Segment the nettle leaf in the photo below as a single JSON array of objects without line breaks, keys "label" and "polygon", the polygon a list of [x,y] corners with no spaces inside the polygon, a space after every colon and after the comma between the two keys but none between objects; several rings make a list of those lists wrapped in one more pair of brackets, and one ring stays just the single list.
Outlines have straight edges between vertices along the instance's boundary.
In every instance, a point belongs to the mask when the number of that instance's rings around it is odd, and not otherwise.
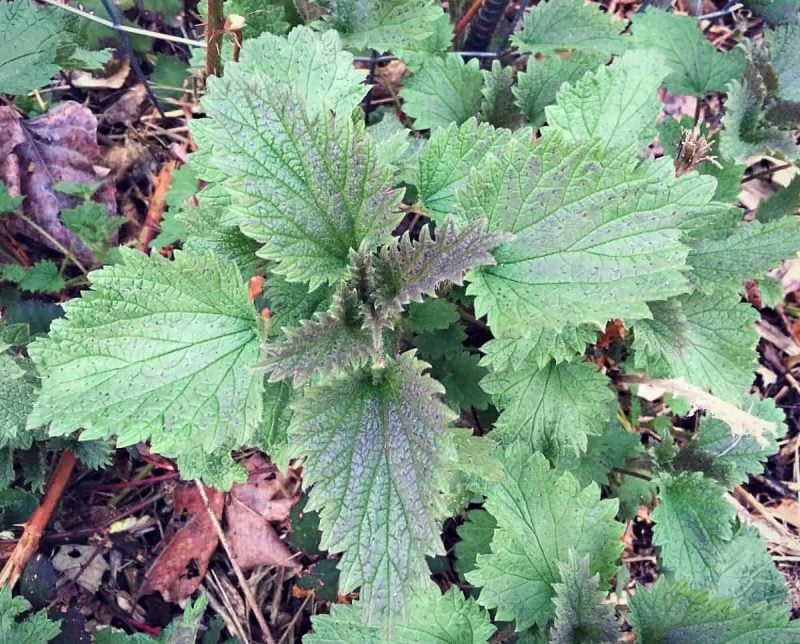
[{"label": "nettle leaf", "polygon": [[715,598],[704,590],[693,590],[684,582],[661,577],[649,590],[639,587],[634,595],[629,598],[630,620],[639,641],[655,644],[667,644],[675,642],[724,642],[728,644],[751,644],[758,641],[790,644],[800,638],[800,624],[789,621],[788,611],[781,605],[772,606],[762,603],[749,607],[736,606],[731,598]]},{"label": "nettle leaf", "polygon": [[795,19],[793,23],[779,26],[772,30],[766,30],[765,34],[769,49],[771,64],[778,81],[777,96],[785,101],[800,102],[800,76],[797,71],[800,67],[800,21],[795,10]]},{"label": "nettle leaf", "polygon": [[346,47],[352,50],[373,49],[379,51],[396,51],[414,47],[431,36],[437,28],[436,24],[442,13],[441,7],[432,0],[332,0],[329,4],[331,12],[314,25],[318,28],[335,29],[343,37]]},{"label": "nettle leaf", "polygon": [[670,301],[650,304],[653,320],[639,320],[634,327],[635,365],[653,375],[682,378],[689,383],[706,390],[725,400],[735,402],[743,400],[753,380],[756,363],[755,348],[758,338],[753,326],[758,317],[758,312],[748,304],[742,303],[736,293],[714,292],[709,294],[697,293]]},{"label": "nettle leaf", "polygon": [[442,12],[431,24],[432,34],[407,46],[396,48],[394,53],[404,62],[410,71],[416,72],[429,60],[433,57],[443,57],[446,51],[450,49],[454,35],[453,25],[448,14]]},{"label": "nettle leaf", "polygon": [[271,335],[279,337],[285,337],[284,329],[297,326],[303,321],[312,319],[317,313],[321,314],[330,309],[334,293],[333,289],[326,286],[322,286],[310,292],[305,284],[287,281],[279,275],[270,274],[265,278],[264,289],[264,294],[271,312]]},{"label": "nettle leaf", "polygon": [[468,511],[466,521],[456,529],[460,540],[456,544],[454,550],[456,559],[455,568],[462,576],[475,569],[477,565],[476,561],[478,554],[489,554],[491,550],[491,544],[497,523],[493,516],[488,512],[482,509]]},{"label": "nettle leaf", "polygon": [[261,0],[224,0],[224,13],[226,17],[236,14],[244,18],[245,22],[243,33],[245,45],[260,35],[266,33],[279,35],[284,34],[289,30],[290,26],[287,20],[286,10],[280,0],[273,2]]},{"label": "nettle leaf", "polygon": [[486,315],[496,337],[528,335],[538,326],[558,330],[566,325],[589,324],[601,329],[609,319],[622,318],[627,321],[651,317],[646,303],[688,291],[684,264],[689,249],[680,242],[684,232],[730,216],[729,209],[712,202],[716,180],[692,174],[676,180],[670,159],[642,162],[634,150],[608,151],[600,142],[586,145],[568,144],[554,132],[534,147],[511,143],[473,172],[460,197],[458,216],[467,222],[488,217],[488,231],[509,231],[515,238],[493,251],[497,265],[470,271],[468,293],[474,295],[477,315]]},{"label": "nettle leaf", "polygon": [[[294,85],[309,117],[313,118],[329,109],[341,117],[348,117],[358,106],[370,87],[364,84],[366,71],[354,69],[352,54],[342,50],[340,36],[334,31],[328,31],[320,34],[305,26],[298,26],[285,37],[265,34],[257,38],[246,38],[243,44],[237,69],[250,75],[263,75],[276,82]],[[234,66],[227,65],[226,73]]]},{"label": "nettle leaf", "polygon": [[429,583],[425,556],[443,553],[438,520],[443,511],[440,495],[444,466],[453,450],[445,427],[452,415],[438,399],[444,388],[421,372],[427,365],[417,360],[410,351],[375,372],[356,372],[308,389],[296,405],[290,428],[290,441],[298,454],[307,456],[304,475],[306,485],[311,486],[308,509],[319,510],[323,538],[320,547],[333,553],[344,552],[340,561],[340,592],[346,593],[359,586],[367,623],[400,616],[408,593]]},{"label": "nettle leaf", "polygon": [[14,95],[25,94],[29,91],[47,84],[50,80],[61,68],[57,61],[64,36],[64,25],[50,8],[41,9],[28,0],[15,0],[0,4],[0,41],[4,44],[3,51],[0,55],[0,92]]},{"label": "nettle leaf", "polygon": [[741,81],[733,81],[726,87],[728,96],[725,105],[725,112],[722,118],[723,129],[720,138],[720,151],[723,156],[744,164],[749,157],[771,155],[794,160],[800,150],[790,133],[763,124],[765,116],[763,106],[766,95],[764,81],[750,69]]},{"label": "nettle leaf", "polygon": [[[456,195],[460,188],[467,183],[470,169],[479,166],[490,151],[502,149],[511,137],[511,133],[506,130],[497,130],[490,125],[483,123],[479,124],[476,119],[472,118],[460,126],[451,123],[445,127],[434,130],[426,146],[418,159],[415,183],[417,187],[421,204],[432,218],[437,219],[453,213],[456,202]],[[465,223],[457,219],[458,224]]]},{"label": "nettle leaf", "polygon": [[102,439],[116,436],[119,447],[150,439],[154,452],[179,457],[194,448],[205,454],[232,443],[246,444],[261,420],[262,377],[250,369],[260,356],[256,317],[236,266],[225,265],[217,258],[177,252],[173,263],[158,255],[149,256],[121,247],[121,263],[91,273],[92,289],[65,304],[66,318],[53,321],[48,337],[35,340],[29,350],[43,377],[41,394],[28,421],[29,429],[50,423],[50,435],[63,436],[83,427],[82,439]]},{"label": "nettle leaf", "polygon": [[619,629],[613,607],[602,603],[607,594],[599,590],[599,575],[590,575],[590,559],[585,556],[580,557],[570,549],[565,560],[558,563],[561,582],[553,584],[556,595],[553,600],[555,604],[555,619],[553,632],[550,641],[554,644],[598,644],[615,643],[619,635]]},{"label": "nettle leaf", "polygon": [[456,353],[446,354],[442,359],[433,362],[431,375],[445,387],[444,401],[452,408],[456,410],[473,408],[480,410],[484,410],[488,408],[490,400],[488,395],[479,383],[487,375],[488,370],[480,364],[480,356],[463,350]]},{"label": "nettle leaf", "polygon": [[481,383],[501,412],[491,436],[501,443],[521,445],[530,451],[540,451],[553,457],[566,453],[578,454],[586,450],[588,436],[602,434],[611,414],[615,398],[604,375],[598,372],[595,366],[584,362],[550,363],[541,369],[531,359],[513,370],[495,372],[487,376]]},{"label": "nettle leaf", "polygon": [[608,55],[615,54],[622,54],[628,47],[629,38],[622,35],[624,24],[620,23],[613,24],[609,15],[598,10],[596,5],[586,5],[580,0],[550,0],[536,5],[527,14],[523,23],[523,29],[513,37],[512,42],[522,53],[531,53],[570,50],[594,51]]},{"label": "nettle leaf", "polygon": [[662,108],[657,91],[668,71],[660,54],[649,51],[627,52],[610,66],[602,66],[593,72],[586,73],[572,85],[562,86],[557,96],[557,104],[545,108],[548,129],[558,130],[566,142],[587,142],[600,139],[609,148],[627,147],[634,141],[643,149],[656,135],[656,118]]},{"label": "nettle leaf", "polygon": [[617,501],[600,500],[600,490],[594,483],[582,489],[572,474],[553,471],[542,454],[530,454],[527,448],[514,447],[506,450],[504,460],[506,475],[503,481],[487,488],[486,509],[498,520],[489,554],[477,554],[478,569],[466,574],[468,582],[482,587],[478,602],[489,609],[496,608],[496,620],[515,620],[516,630],[522,631],[535,623],[544,628],[555,613],[553,584],[562,580],[557,566],[571,547],[578,555],[588,556],[591,562],[590,574],[598,574],[603,585],[616,571],[616,563],[622,548],[620,537],[624,527],[613,520],[617,510]]},{"label": "nettle leaf", "polygon": [[31,608],[30,603],[21,596],[13,597],[10,586],[4,585],[0,590],[0,632],[4,640],[24,643],[43,642],[48,642],[61,634],[61,622],[49,620],[46,610],[38,611],[19,621],[19,616]]},{"label": "nettle leaf", "polygon": [[743,76],[746,65],[746,57],[743,50],[735,49],[725,53],[717,51],[712,43],[707,40],[695,17],[673,14],[651,8],[634,16],[632,28],[634,36],[630,46],[640,49],[648,49],[661,53],[672,71],[665,80],[665,86],[670,93],[704,97],[707,93],[715,91],[725,92],[728,83]]},{"label": "nettle leaf", "polygon": [[543,328],[535,329],[530,337],[508,338],[494,338],[480,348],[485,353],[481,363],[497,372],[509,370],[513,371],[518,369],[527,362],[534,364],[538,369],[542,369],[552,360],[557,364],[572,360],[578,355],[583,354],[587,345],[597,341],[597,331],[589,327],[566,327],[559,332]]},{"label": "nettle leaf", "polygon": [[420,303],[411,303],[408,308],[408,318],[410,329],[417,334],[442,329],[446,329],[458,321],[460,316],[453,303],[445,299],[427,299]]},{"label": "nettle leaf", "polygon": [[725,490],[715,482],[697,473],[682,473],[676,476],[662,475],[659,479],[659,504],[651,515],[655,525],[653,532],[654,544],[659,547],[661,564],[665,570],[678,579],[684,579],[697,586],[704,586],[712,582],[717,565],[727,544],[733,538],[732,523],[734,509],[723,498]]},{"label": "nettle leaf", "polygon": [[777,191],[759,203],[756,212],[757,220],[763,223],[769,223],[780,219],[787,215],[790,215],[800,210],[800,175],[796,175],[786,187]]},{"label": "nettle leaf", "polygon": [[198,173],[217,182],[232,197],[228,215],[222,225],[238,224],[244,234],[264,244],[258,255],[279,262],[274,270],[291,281],[308,281],[312,290],[324,282],[332,283],[347,276],[350,250],[362,245],[376,246],[391,240],[391,231],[399,221],[400,192],[392,189],[390,172],[379,165],[374,145],[365,137],[363,125],[324,113],[315,119],[310,118],[293,90],[264,76],[247,74],[231,65],[223,78],[210,78],[208,91],[203,99],[203,107],[212,118],[192,121],[192,130],[200,146],[208,148],[198,161]]},{"label": "nettle leaf", "polygon": [[699,289],[706,291],[727,288],[738,292],[742,290],[747,279],[762,278],[767,271],[780,265],[781,261],[795,256],[798,248],[794,242],[800,228],[800,220],[791,216],[763,224],[756,221],[740,224],[728,238],[720,240],[702,240],[694,244],[687,260],[693,271],[692,275]]},{"label": "nettle leaf", "polygon": [[286,338],[282,342],[267,344],[264,348],[264,361],[259,365],[269,373],[269,383],[290,378],[295,386],[304,384],[316,376],[322,376],[345,369],[355,369],[367,364],[372,346],[372,338],[369,330],[363,327],[356,293],[341,289],[335,296],[330,310],[302,323],[298,329],[286,329]]},{"label": "nettle leaf", "polygon": [[407,231],[396,242],[382,248],[374,260],[375,273],[379,289],[376,299],[379,309],[398,313],[404,304],[422,301],[425,295],[435,295],[437,286],[446,281],[455,284],[462,284],[467,270],[473,267],[493,264],[495,260],[490,251],[509,237],[501,233],[485,233],[486,220],[477,219],[458,232],[452,218],[448,218],[436,229],[435,240],[432,236],[430,223],[423,228],[417,241],[413,243]]},{"label": "nettle leaf", "polygon": [[433,58],[426,62],[418,72],[405,81],[399,96],[403,99],[403,111],[414,120],[414,128],[418,130],[433,129],[439,127],[445,127],[453,123],[460,125],[479,113],[483,96],[482,92],[483,78],[477,59],[466,62],[460,54],[453,53],[441,58]]},{"label": "nettle leaf", "polygon": [[520,116],[514,104],[514,72],[512,67],[501,65],[500,61],[494,60],[490,70],[483,70],[483,98],[480,112],[481,120],[490,123],[495,127],[516,128],[519,124]]},{"label": "nettle leaf", "polygon": [[31,434],[26,435],[26,421],[32,409],[38,393],[35,380],[32,374],[21,366],[20,362],[7,353],[3,352],[0,355],[0,448],[7,446],[18,447],[28,447],[32,438]]},{"label": "nettle leaf", "polygon": [[58,293],[65,287],[66,283],[57,265],[51,260],[39,260],[26,271],[19,283],[21,289],[29,292],[50,293]]},{"label": "nettle leaf", "polygon": [[476,644],[488,642],[496,629],[491,623],[488,613],[469,598],[465,598],[458,588],[453,587],[442,595],[436,590],[414,594],[408,601],[408,617],[396,627],[396,632],[391,639],[381,635],[379,627],[365,625],[363,605],[359,602],[348,606],[333,604],[329,615],[317,615],[312,618],[313,633],[305,636],[302,641],[307,644],[351,644],[355,642],[365,642],[369,644],[387,644],[398,641],[414,644],[440,644],[444,642],[456,644]]},{"label": "nettle leaf", "polygon": [[555,102],[557,93],[564,83],[574,84],[585,74],[596,69],[607,61],[608,55],[590,51],[584,52],[574,52],[566,58],[554,54],[546,55],[540,62],[534,57],[530,57],[525,71],[517,74],[517,83],[512,90],[516,99],[516,103],[528,124],[535,128],[540,128],[547,121],[545,108]]}]

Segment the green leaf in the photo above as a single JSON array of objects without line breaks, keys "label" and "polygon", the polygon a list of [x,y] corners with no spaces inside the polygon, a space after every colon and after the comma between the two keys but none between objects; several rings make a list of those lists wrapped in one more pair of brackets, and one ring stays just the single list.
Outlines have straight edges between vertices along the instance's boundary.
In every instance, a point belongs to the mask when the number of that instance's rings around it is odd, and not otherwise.
[{"label": "green leaf", "polygon": [[391,174],[378,164],[375,148],[365,136],[363,125],[322,113],[316,120],[308,117],[294,91],[263,76],[248,74],[231,65],[223,78],[212,78],[202,104],[212,118],[192,121],[192,129],[201,149],[206,146],[206,151],[198,161],[198,173],[216,182],[232,197],[228,215],[220,222],[224,225],[238,224],[245,234],[264,244],[258,252],[259,256],[279,262],[274,270],[291,281],[306,281],[312,290],[324,282],[332,283],[347,276],[350,251],[363,243],[371,247],[388,242],[400,215],[397,210],[400,194],[391,188]]},{"label": "green leaf", "polygon": [[255,314],[237,269],[210,256],[198,256],[178,251],[173,263],[156,254],[150,257],[122,248],[122,262],[91,273],[93,288],[65,305],[67,317],[52,323],[49,337],[35,340],[29,350],[43,376],[42,392],[27,425],[32,428],[50,422],[51,435],[65,435],[83,427],[82,439],[104,439],[116,435],[119,447],[150,439],[154,452],[177,457],[195,448],[207,454],[230,443],[245,444],[260,423],[262,378],[250,370],[259,353]]},{"label": "green leaf", "polygon": [[510,338],[499,338],[491,340],[480,348],[485,353],[482,364],[497,372],[518,370],[520,366],[530,362],[541,370],[552,360],[557,364],[573,360],[577,356],[584,353],[587,345],[596,341],[598,332],[588,327],[566,327],[560,332],[542,328],[535,329],[530,337]]},{"label": "green leaf", "polygon": [[28,0],[16,0],[0,4],[0,42],[4,43],[0,59],[0,92],[14,95],[25,94],[29,91],[47,84],[60,69],[57,59],[64,35],[64,26],[60,18],[49,8],[40,9],[33,3]]},{"label": "green leaf", "polygon": [[562,58],[558,55],[552,54],[545,56],[540,62],[533,57],[529,58],[525,72],[518,73],[516,85],[513,89],[517,104],[528,124],[535,128],[540,128],[546,121],[545,108],[555,102],[557,93],[564,83],[574,84],[588,72],[593,71],[606,62],[607,56],[593,51],[585,52],[573,52],[568,58]]},{"label": "green leaf", "polygon": [[374,260],[375,273],[378,290],[376,301],[379,308],[389,312],[399,312],[406,303],[423,301],[424,296],[435,296],[437,287],[442,283],[463,284],[464,276],[469,268],[495,263],[490,251],[509,237],[502,234],[488,234],[484,232],[486,220],[475,220],[458,232],[452,218],[447,218],[437,229],[433,239],[430,223],[423,228],[417,241],[412,242],[409,232],[404,233],[396,242],[382,248]]},{"label": "green leaf", "polygon": [[770,607],[763,603],[748,607],[736,606],[731,598],[714,598],[706,590],[693,590],[684,582],[661,577],[649,591],[641,587],[629,600],[631,610],[629,619],[638,637],[638,641],[650,644],[668,644],[678,642],[724,642],[728,644],[750,644],[761,641],[779,644],[796,642],[800,636],[800,624],[789,621],[788,612],[784,606]]},{"label": "green leaf", "polygon": [[106,249],[110,238],[126,221],[124,217],[119,216],[109,217],[107,208],[103,205],[92,201],[85,201],[75,208],[62,210],[61,219],[64,225],[75,235],[95,254],[99,255]]},{"label": "green leaf", "polygon": [[707,93],[717,91],[724,92],[728,83],[741,77],[745,71],[746,61],[744,50],[734,49],[728,52],[718,52],[712,43],[707,40],[696,18],[649,9],[634,16],[632,46],[638,49],[648,49],[663,54],[672,73],[667,76],[664,85],[670,93],[704,97]]},{"label": "green leaf", "polygon": [[491,544],[497,523],[493,516],[481,508],[468,511],[466,521],[456,529],[460,540],[456,544],[454,550],[456,559],[454,568],[463,576],[477,567],[476,561],[478,554],[489,554],[491,550]]},{"label": "green leaf", "polygon": [[224,0],[224,12],[226,17],[235,14],[241,16],[245,19],[245,25],[243,31],[245,47],[256,37],[265,33],[281,35],[289,31],[290,25],[287,20],[286,11],[282,0],[242,0]]},{"label": "green leaf", "polygon": [[656,136],[656,119],[662,107],[657,91],[668,71],[660,54],[649,51],[627,52],[610,66],[601,66],[596,71],[586,73],[573,84],[562,86],[557,95],[557,103],[545,109],[548,126],[545,131],[552,129],[560,132],[565,142],[582,143],[600,139],[608,148],[624,148],[634,141],[641,150]]},{"label": "green leaf", "polygon": [[482,91],[483,97],[480,113],[481,120],[490,123],[494,126],[515,129],[519,124],[520,116],[514,104],[514,73],[512,67],[501,65],[500,61],[494,60],[490,70],[483,70],[483,87]]},{"label": "green leaf", "polygon": [[303,644],[351,644],[355,642],[366,644],[383,644],[379,627],[366,625],[363,620],[363,612],[361,602],[354,604],[331,604],[330,614],[318,614],[311,617],[312,627],[312,632],[303,636]]},{"label": "green leaf", "polygon": [[769,223],[782,218],[787,215],[791,215],[800,209],[800,175],[793,178],[789,185],[773,194],[768,197],[759,203],[756,213],[757,219],[763,223]]},{"label": "green leaf", "polygon": [[451,414],[435,396],[444,392],[439,384],[421,372],[427,365],[415,359],[411,351],[394,360],[388,360],[385,370],[352,373],[322,385],[309,387],[296,406],[290,428],[290,441],[299,455],[307,456],[303,480],[311,489],[308,508],[319,510],[323,540],[320,547],[334,553],[343,552],[339,566],[341,571],[340,588],[344,594],[359,586],[367,623],[400,615],[407,593],[429,584],[425,556],[442,553],[438,520],[443,510],[438,492],[442,484],[443,466],[452,449],[445,427]]},{"label": "green leaf", "polygon": [[555,644],[597,644],[616,643],[619,636],[619,628],[613,607],[602,603],[607,594],[599,590],[599,575],[590,575],[590,559],[585,556],[580,557],[570,548],[566,560],[558,562],[561,581],[552,585],[556,593],[553,600],[555,604],[555,619],[551,642]]},{"label": "green leaf", "polygon": [[592,484],[582,489],[572,474],[552,471],[542,454],[529,454],[527,449],[518,447],[506,450],[504,459],[506,471],[505,480],[486,489],[486,509],[497,519],[497,525],[489,554],[478,554],[477,559],[478,568],[466,575],[468,582],[482,587],[478,602],[488,608],[496,608],[496,620],[515,620],[518,632],[535,623],[544,628],[555,612],[553,584],[560,580],[558,565],[569,548],[591,560],[591,574],[598,574],[603,584],[616,573],[616,565],[622,546],[619,540],[624,527],[613,520],[618,507],[616,501],[600,500],[599,488]]},{"label": "green leaf", "polygon": [[580,0],[550,0],[538,4],[529,11],[523,23],[523,29],[513,37],[512,44],[523,53],[547,52],[569,50],[593,51],[607,55],[624,53],[628,46],[628,38],[621,34],[625,26],[621,23],[612,23],[608,14],[601,12],[594,4],[586,5]]},{"label": "green leaf", "polygon": [[800,0],[747,0],[743,3],[748,9],[752,10],[754,14],[764,18],[765,22],[771,26],[789,23],[796,20],[800,6]]},{"label": "green leaf", "polygon": [[29,292],[50,293],[57,293],[64,289],[66,285],[65,281],[59,270],[58,266],[52,260],[39,260],[25,272],[24,277],[18,282],[21,289]]},{"label": "green leaf", "polygon": [[795,13],[795,19],[793,23],[779,26],[772,30],[766,30],[765,34],[769,49],[771,64],[778,81],[777,96],[785,101],[800,102],[800,40],[800,20]]},{"label": "green leaf", "polygon": [[321,28],[336,29],[342,36],[348,49],[355,50],[373,49],[379,51],[396,51],[415,47],[432,35],[443,11],[438,3],[430,0],[333,0],[330,4],[331,13],[314,25]]},{"label": "green leaf", "polygon": [[479,383],[487,375],[488,370],[479,364],[480,356],[466,351],[459,352],[446,354],[441,360],[433,361],[431,375],[445,387],[444,401],[455,410],[474,408],[480,410],[488,409],[489,397]]},{"label": "green leaf", "polygon": [[411,303],[408,308],[409,318],[409,324],[412,331],[418,333],[433,331],[440,329],[445,329],[459,320],[459,314],[454,305],[446,299],[427,299],[420,303]]},{"label": "green leaf", "polygon": [[717,240],[703,240],[694,244],[687,260],[693,271],[692,276],[700,290],[707,291],[722,289],[727,289],[739,292],[743,290],[745,280],[762,278],[767,271],[780,265],[781,261],[796,256],[798,247],[794,240],[800,231],[800,220],[791,215],[765,224],[756,221],[740,224],[728,238]]},{"label": "green leaf", "polygon": [[688,249],[679,241],[685,232],[731,216],[729,210],[712,201],[716,180],[691,174],[676,180],[670,159],[641,162],[634,150],[609,152],[600,144],[580,145],[568,144],[553,132],[533,148],[512,143],[473,172],[460,197],[460,217],[467,221],[489,217],[488,231],[508,231],[516,237],[493,252],[497,265],[472,271],[467,279],[471,281],[467,292],[474,296],[477,316],[486,315],[496,337],[528,335],[538,326],[553,329],[584,324],[602,328],[608,319],[621,318],[630,321],[651,316],[645,303],[689,290],[683,273]]},{"label": "green leaf", "polygon": [[[242,47],[237,73],[258,76],[265,76],[274,82],[294,86],[309,117],[313,118],[329,110],[344,118],[349,117],[358,106],[368,90],[368,86],[364,84],[366,72],[353,68],[353,55],[343,50],[339,36],[334,30],[320,34],[305,26],[295,27],[285,38],[266,33],[257,38],[246,38]],[[226,68],[226,73],[235,66],[229,64]]]},{"label": "green leaf", "polygon": [[666,302],[650,303],[654,319],[637,321],[634,330],[635,365],[653,375],[678,377],[723,399],[734,403],[744,398],[752,383],[756,366],[755,348],[758,337],[752,326],[758,318],[758,312],[749,305],[741,302],[738,294],[713,292],[709,294],[698,293]]},{"label": "green leaf", "polygon": [[397,628],[397,641],[418,644],[475,644],[489,642],[496,629],[492,624],[488,613],[471,598],[466,598],[457,587],[453,586],[443,595],[436,590],[417,594],[410,599],[409,618]]},{"label": "green leaf", "polygon": [[61,626],[59,622],[50,621],[45,610],[38,611],[23,619],[19,619],[20,615],[30,609],[31,605],[27,600],[21,597],[13,597],[10,586],[4,585],[0,590],[0,636],[4,641],[15,642],[22,644],[37,644],[43,642],[48,642],[58,636],[61,632]]},{"label": "green leaf", "polygon": [[476,58],[467,62],[458,54],[453,53],[441,58],[433,58],[426,62],[418,72],[405,82],[400,94],[403,101],[403,111],[414,120],[414,129],[419,130],[431,129],[448,126],[452,123],[460,125],[478,114],[481,108],[483,77]]},{"label": "green leaf", "polygon": [[3,280],[15,283],[19,283],[24,279],[26,272],[26,268],[19,264],[2,264],[2,273],[1,275]]},{"label": "green leaf", "polygon": [[606,377],[593,365],[581,362],[555,364],[551,362],[541,369],[530,360],[513,371],[493,372],[481,382],[501,412],[491,436],[504,445],[517,444],[530,451],[540,451],[553,457],[569,453],[576,455],[586,450],[588,436],[602,434],[609,419],[615,399]]},{"label": "green leaf", "polygon": [[723,488],[700,473],[683,473],[676,476],[662,475],[659,481],[659,504],[651,515],[655,525],[653,532],[653,542],[659,548],[662,567],[674,577],[687,580],[694,586],[704,586],[712,582],[726,544],[732,540],[733,507],[725,501]]},{"label": "green leaf", "polygon": [[403,167],[410,155],[412,143],[409,129],[405,127],[394,112],[385,112],[380,121],[367,127],[366,134],[373,142],[378,152],[378,159],[381,164],[389,166]]},{"label": "green leaf", "polygon": [[429,60],[433,57],[442,57],[450,47],[454,36],[453,26],[447,13],[441,13],[430,25],[432,32],[429,36],[414,43],[395,50],[395,54],[404,62],[410,71],[416,72]]},{"label": "green leaf", "polygon": [[720,152],[725,157],[744,164],[749,157],[771,155],[789,159],[795,158],[800,150],[789,133],[781,131],[775,128],[763,125],[764,115],[763,105],[766,95],[766,89],[762,79],[750,70],[741,81],[732,81],[727,87],[728,98],[725,104],[725,113],[722,118],[723,129],[720,138]]},{"label": "green leaf", "polygon": [[302,321],[311,319],[318,313],[323,313],[331,308],[334,291],[327,287],[321,287],[309,292],[305,284],[288,282],[280,276],[269,274],[266,279],[264,287],[265,297],[271,311],[272,317],[271,334],[278,337],[284,337],[283,329],[299,325]]},{"label": "green leaf", "polygon": [[[454,212],[457,192],[468,182],[470,168],[479,166],[490,151],[502,149],[512,137],[508,130],[497,130],[490,125],[483,123],[479,124],[476,119],[470,119],[459,127],[452,123],[443,128],[437,129],[432,132],[428,143],[418,158],[415,183],[418,189],[421,204],[433,219],[441,218]],[[457,220],[460,225],[464,222]]]},{"label": "green leaf", "polygon": [[267,344],[264,349],[264,360],[259,366],[269,372],[269,382],[291,380],[295,386],[304,384],[316,376],[322,377],[339,371],[358,368],[368,363],[372,346],[372,336],[368,329],[363,328],[357,295],[347,290],[340,290],[335,296],[330,310],[302,323],[299,328],[285,330],[286,337],[282,342]]},{"label": "green leaf", "polygon": [[11,196],[5,183],[0,182],[0,219],[14,212],[23,201],[23,197],[19,196]]}]

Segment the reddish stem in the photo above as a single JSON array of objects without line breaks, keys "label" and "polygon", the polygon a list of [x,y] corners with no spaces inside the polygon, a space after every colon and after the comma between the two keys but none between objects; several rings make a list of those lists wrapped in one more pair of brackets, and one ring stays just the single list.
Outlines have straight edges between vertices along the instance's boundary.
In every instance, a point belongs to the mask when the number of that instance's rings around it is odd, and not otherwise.
[{"label": "reddish stem", "polygon": [[206,29],[207,46],[206,55],[206,72],[207,76],[221,76],[221,46],[225,23],[222,0],[208,0],[207,6],[208,10],[208,15]]},{"label": "reddish stem", "polygon": [[454,36],[457,37],[464,31],[478,11],[483,3],[483,0],[474,0],[474,2],[458,22],[454,31]]}]

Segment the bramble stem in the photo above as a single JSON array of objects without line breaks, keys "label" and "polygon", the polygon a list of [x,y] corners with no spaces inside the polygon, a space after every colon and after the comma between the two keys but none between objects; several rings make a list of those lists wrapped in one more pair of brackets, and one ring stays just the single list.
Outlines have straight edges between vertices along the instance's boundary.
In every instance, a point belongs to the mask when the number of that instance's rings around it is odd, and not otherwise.
[{"label": "bramble stem", "polygon": [[206,40],[207,44],[206,59],[206,72],[207,76],[221,76],[221,49],[222,39],[224,32],[224,17],[222,0],[208,0],[208,16],[206,28]]}]

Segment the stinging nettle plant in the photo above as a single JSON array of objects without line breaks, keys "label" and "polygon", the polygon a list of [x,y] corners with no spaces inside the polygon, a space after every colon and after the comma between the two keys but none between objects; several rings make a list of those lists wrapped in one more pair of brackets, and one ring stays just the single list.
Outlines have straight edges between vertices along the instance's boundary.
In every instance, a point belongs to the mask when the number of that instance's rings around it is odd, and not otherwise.
[{"label": "stinging nettle plant", "polygon": [[[617,616],[603,603],[610,580],[618,575],[623,523],[640,503],[658,502],[652,516],[662,578],[630,599],[627,619],[642,642],[699,641],[711,631],[738,643],[753,637],[798,638],[784,605],[787,592],[756,531],[741,525],[723,495],[773,454],[784,417],[774,404],[749,393],[756,359],[755,310],[740,298],[745,279],[771,284],[766,272],[797,251],[797,222],[784,201],[763,204],[755,221],[743,222],[735,204],[747,157],[768,154],[797,158],[787,118],[798,98],[786,60],[797,54],[797,21],[770,30],[763,48],[718,53],[691,19],[651,9],[635,16],[628,32],[579,0],[549,0],[532,9],[513,43],[531,58],[517,77],[495,64],[489,71],[446,51],[452,29],[431,1],[324,3],[329,11],[310,27],[245,40],[239,61],[208,82],[203,118],[190,123],[198,148],[190,164],[206,183],[198,203],[177,215],[189,233],[172,260],[121,249],[120,262],[91,273],[92,284],[29,350],[43,383],[26,426],[60,437],[81,430],[81,439],[115,439],[118,447],[149,440],[152,451],[177,460],[182,476],[225,489],[245,475],[230,453],[249,445],[265,450],[280,466],[301,458],[310,505],[320,516],[323,549],[339,554],[340,592],[359,590],[359,601],[314,618],[308,641],[487,641],[495,631],[488,613],[529,637],[562,642],[613,640]],[[359,106],[367,90],[348,49],[392,49],[407,59],[414,74],[403,84],[404,111],[431,135],[422,145],[395,118],[366,127]],[[642,384],[662,390],[675,415],[702,409],[696,433],[675,437],[667,415],[653,421],[654,444],[644,445],[614,390],[637,391]],[[727,92],[723,131],[711,133],[703,123],[658,122],[658,88],[702,98],[710,92]],[[468,598],[454,588],[441,595],[432,583],[426,558],[443,553],[440,522],[478,500],[459,529],[455,571],[480,592]],[[614,382],[584,355],[610,320],[622,320],[628,332]],[[481,360],[466,350],[459,312],[471,307],[491,334]],[[487,437],[457,426],[456,410],[488,407],[489,398],[498,412]],[[404,215],[404,185],[415,187],[416,205],[431,222],[393,237]],[[684,156],[676,143],[694,125],[717,162]],[[256,273],[266,275],[264,302],[251,303],[246,283]],[[654,160],[643,151],[659,135],[666,155]],[[414,25],[402,41],[390,41],[396,21]]]}]

